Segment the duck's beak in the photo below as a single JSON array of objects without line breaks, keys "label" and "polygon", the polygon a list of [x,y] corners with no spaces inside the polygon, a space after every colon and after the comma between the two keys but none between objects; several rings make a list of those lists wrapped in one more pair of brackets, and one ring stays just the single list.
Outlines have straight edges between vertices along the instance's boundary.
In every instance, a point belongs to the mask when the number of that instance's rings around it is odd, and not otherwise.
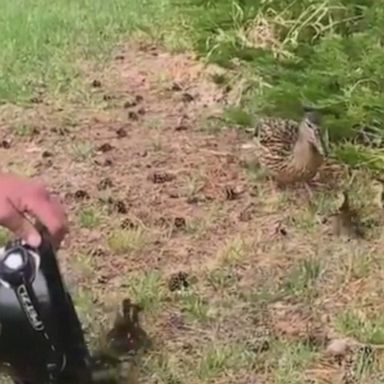
[{"label": "duck's beak", "polygon": [[313,145],[315,150],[321,155],[323,156],[327,156],[327,150],[323,139],[320,133],[319,135],[315,135],[313,142],[312,140],[312,145]]}]

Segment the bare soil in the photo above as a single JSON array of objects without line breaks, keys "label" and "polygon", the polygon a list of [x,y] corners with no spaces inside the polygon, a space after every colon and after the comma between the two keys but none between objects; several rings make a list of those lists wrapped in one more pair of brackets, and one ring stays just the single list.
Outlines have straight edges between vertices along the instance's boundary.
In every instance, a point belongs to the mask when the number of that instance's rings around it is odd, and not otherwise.
[{"label": "bare soil", "polygon": [[[63,107],[47,102],[28,110],[6,107],[3,113],[2,136],[6,149],[2,148],[4,168],[32,176],[42,177],[55,193],[60,194],[70,214],[72,232],[62,250],[62,255],[70,260],[80,247],[101,249],[109,232],[131,220],[133,225],[140,223],[158,233],[151,240],[154,244],[145,251],[126,259],[121,267],[126,271],[144,266],[174,269],[185,266],[192,267],[212,258],[219,243],[238,228],[240,213],[252,200],[239,155],[239,130],[224,127],[220,135],[210,133],[205,117],[212,117],[220,113],[225,95],[209,78],[209,70],[186,55],[173,56],[165,51],[144,43],[132,43],[119,50],[110,66],[102,73],[94,73],[88,68],[90,95],[94,105],[77,109],[75,105]],[[94,204],[100,208],[104,202],[114,212],[100,228],[90,230],[81,228],[75,216],[82,207]],[[207,215],[212,216],[208,223],[210,230],[200,234],[198,239],[181,232],[164,240],[165,227],[173,227],[175,219],[184,219],[186,224],[195,222],[200,225]],[[104,269],[113,268],[113,258],[106,249],[103,258]],[[20,136],[17,131],[25,128],[28,133]]]}]

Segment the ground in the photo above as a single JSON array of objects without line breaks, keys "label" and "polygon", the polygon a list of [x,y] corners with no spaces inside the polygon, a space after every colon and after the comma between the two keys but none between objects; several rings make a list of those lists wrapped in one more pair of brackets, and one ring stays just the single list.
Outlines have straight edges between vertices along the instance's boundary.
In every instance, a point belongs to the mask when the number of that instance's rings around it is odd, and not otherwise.
[{"label": "ground", "polygon": [[384,239],[380,232],[381,211],[376,201],[377,187],[365,174],[348,175],[352,200],[363,214],[364,236],[343,235],[333,215],[341,201],[337,188],[315,188],[313,201],[300,189],[279,190],[263,175],[244,146],[250,140],[246,133],[233,126],[227,126],[220,113],[232,94],[211,80],[221,72],[218,68],[206,67],[191,56],[171,54],[161,46],[142,41],[124,44],[115,51],[108,66],[101,71],[87,61],[83,67],[88,86],[84,104],[71,100],[52,101],[43,91],[34,97],[32,108],[4,106],[1,112],[1,146],[3,168],[24,174],[42,177],[63,200],[70,215],[71,231],[59,254],[60,264],[91,342],[107,323],[120,301],[125,297],[143,305],[142,322],[153,343],[140,362],[139,383],[183,383],[381,383],[379,373],[383,364],[384,329],[381,279],[384,271]]}]

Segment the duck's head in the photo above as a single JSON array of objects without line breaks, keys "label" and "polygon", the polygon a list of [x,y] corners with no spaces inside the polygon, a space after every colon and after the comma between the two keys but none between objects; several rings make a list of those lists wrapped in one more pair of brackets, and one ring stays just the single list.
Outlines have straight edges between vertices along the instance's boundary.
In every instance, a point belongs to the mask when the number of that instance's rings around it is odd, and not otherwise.
[{"label": "duck's head", "polygon": [[312,147],[316,152],[322,156],[326,156],[326,148],[324,144],[323,138],[319,127],[321,118],[317,112],[312,110],[309,110],[305,112],[304,118],[301,123],[299,128],[300,136],[306,141],[310,143]]}]

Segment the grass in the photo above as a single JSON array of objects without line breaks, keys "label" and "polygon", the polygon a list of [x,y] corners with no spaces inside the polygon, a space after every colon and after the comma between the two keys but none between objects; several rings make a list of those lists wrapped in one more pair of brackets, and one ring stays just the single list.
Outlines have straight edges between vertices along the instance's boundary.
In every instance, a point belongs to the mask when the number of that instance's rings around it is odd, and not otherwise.
[{"label": "grass", "polygon": [[381,86],[383,79],[381,71],[382,52],[376,48],[382,44],[381,25],[384,15],[381,4],[367,0],[346,1],[334,0],[297,1],[291,0],[253,1],[219,0],[214,2],[207,0],[197,0],[179,1],[175,0],[184,23],[187,27],[190,44],[201,56],[228,69],[230,75],[215,78],[216,83],[237,88],[240,95],[234,105],[230,106],[224,116],[230,122],[241,127],[251,125],[258,116],[267,115],[300,119],[302,103],[316,106],[323,111],[325,135],[331,140],[333,155],[354,166],[366,166],[382,170],[382,151],[377,149],[382,141],[384,129],[382,124],[384,113]]},{"label": "grass", "polygon": [[[381,24],[384,17],[379,3],[366,0],[350,2],[338,0],[322,0],[297,2],[292,0],[254,1],[221,0],[214,2],[207,0],[193,0],[129,1],[115,0],[111,3],[87,1],[75,2],[56,1],[47,8],[44,0],[33,2],[22,1],[15,3],[3,0],[0,32],[3,37],[0,47],[3,53],[0,63],[2,78],[0,82],[0,102],[27,103],[37,92],[48,92],[52,95],[71,95],[80,102],[84,89],[82,70],[84,62],[97,59],[100,64],[116,45],[127,36],[138,31],[164,41],[172,48],[191,48],[210,61],[231,69],[235,58],[239,62],[234,75],[233,71],[226,75],[217,75],[212,79],[219,85],[232,87],[242,83],[237,103],[229,107],[224,114],[225,120],[240,126],[250,126],[258,115],[269,114],[295,118],[300,118],[300,103],[313,104],[324,110],[324,126],[331,141],[334,155],[354,166],[366,166],[377,169],[383,169],[383,153],[377,147],[382,141],[383,100],[380,92],[382,79],[381,70],[382,52],[375,48],[381,44]],[[24,128],[20,127],[20,135],[28,134]]]},{"label": "grass", "polygon": [[135,228],[133,229],[120,229],[113,231],[110,235],[108,239],[108,244],[111,250],[119,254],[129,253],[135,251],[139,251],[143,249],[148,240],[144,229],[140,228]]},{"label": "grass", "polygon": [[[84,92],[82,70],[84,62],[97,59],[100,64],[118,43],[131,34],[140,32],[164,41],[169,47],[177,49],[193,49],[209,61],[230,69],[234,67],[233,59],[238,61],[236,71],[214,76],[213,81],[222,86],[240,86],[238,101],[223,114],[226,120],[239,126],[250,126],[259,115],[265,114],[296,118],[301,117],[300,103],[313,104],[324,110],[324,126],[333,146],[333,155],[354,166],[366,166],[378,169],[383,169],[383,153],[375,147],[381,143],[384,131],[381,122],[384,116],[383,99],[380,92],[382,79],[380,64],[383,58],[380,48],[383,13],[379,3],[368,0],[345,1],[337,0],[296,1],[292,0],[254,1],[219,0],[214,2],[208,0],[114,1],[110,3],[99,1],[57,1],[48,8],[44,0],[33,2],[22,1],[15,3],[3,0],[0,32],[3,37],[0,48],[3,53],[0,62],[2,77],[0,84],[0,102],[25,103],[39,92],[76,97],[80,103]],[[356,144],[361,138],[369,146]],[[27,134],[20,127],[20,134]]]},{"label": "grass", "polygon": [[2,0],[0,4],[2,9],[0,33],[3,37],[0,46],[1,51],[0,68],[2,75],[0,83],[0,102],[12,102],[23,103],[27,102],[40,91],[47,92],[56,96],[65,94],[70,90],[79,90],[81,85],[82,64],[89,59],[101,59],[123,38],[138,30],[157,30],[157,23],[164,20],[164,13],[167,9],[168,0],[155,1],[117,0],[110,2],[84,0],[78,1],[56,1],[52,3],[42,0],[31,2],[22,0],[14,2]]},{"label": "grass", "polygon": [[282,286],[283,291],[290,295],[299,297],[302,299],[309,296],[313,294],[316,289],[316,282],[319,278],[321,274],[322,270],[321,263],[319,259],[314,259],[305,259],[299,263],[294,267],[292,271],[287,273],[286,278]]},{"label": "grass", "polygon": [[348,335],[352,336],[356,338],[360,341],[374,345],[384,345],[384,324],[381,318],[364,319],[363,315],[351,309],[340,314],[336,319],[336,324],[342,332]]},{"label": "grass", "polygon": [[82,209],[81,209],[79,213],[79,221],[81,226],[85,228],[91,229],[95,228],[99,225],[101,221],[101,217],[100,213],[96,208],[92,207],[86,207]]},{"label": "grass", "polygon": [[228,240],[223,246],[223,248],[219,250],[218,255],[219,263],[223,265],[227,265],[231,266],[235,265],[240,262],[244,261],[245,257],[247,256],[248,246],[246,241],[240,237],[238,235],[232,239]]},{"label": "grass", "polygon": [[29,137],[33,135],[33,127],[31,127],[27,125],[18,125],[14,127],[13,127],[12,131],[16,134],[15,135],[22,137]]},{"label": "grass", "polygon": [[246,349],[243,345],[229,344],[223,344],[214,341],[202,351],[202,354],[198,362],[197,371],[197,375],[202,382],[209,382],[213,377],[217,377],[221,375],[225,376],[230,370],[251,369],[253,357],[251,353],[247,353]]},{"label": "grass", "polygon": [[75,161],[79,162],[83,162],[88,160],[93,154],[94,153],[94,149],[92,145],[90,143],[86,142],[77,142],[70,145],[70,151]]},{"label": "grass", "polygon": [[302,382],[301,375],[297,373],[303,370],[308,367],[311,361],[315,355],[314,351],[307,345],[302,343],[291,344],[281,343],[276,344],[276,352],[282,353],[282,357],[278,364],[277,369],[275,373],[275,383],[280,384],[297,383],[297,384]]},{"label": "grass", "polygon": [[126,286],[130,287],[130,293],[129,297],[133,300],[139,304],[147,311],[151,311],[159,307],[166,298],[166,292],[162,278],[161,274],[157,271],[151,271],[147,272],[144,272],[133,275],[130,276]]},{"label": "grass", "polygon": [[188,320],[192,321],[205,322],[215,317],[212,315],[213,309],[206,298],[202,297],[198,292],[187,292],[182,294],[179,301],[180,305],[181,312],[185,315]]}]

